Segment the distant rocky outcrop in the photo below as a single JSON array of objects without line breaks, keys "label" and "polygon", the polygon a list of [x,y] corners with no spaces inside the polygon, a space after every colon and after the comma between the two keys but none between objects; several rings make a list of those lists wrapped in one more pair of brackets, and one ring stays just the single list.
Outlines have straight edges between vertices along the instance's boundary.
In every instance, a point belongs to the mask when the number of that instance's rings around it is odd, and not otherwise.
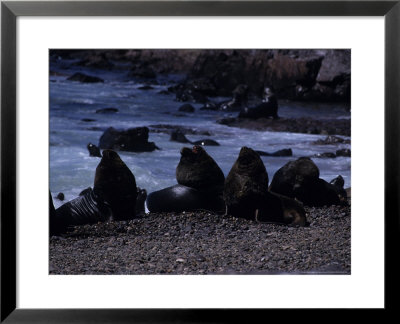
[{"label": "distant rocky outcrop", "polygon": [[136,78],[153,79],[159,74],[177,74],[186,75],[185,80],[177,86],[168,90],[176,93],[178,101],[188,101],[207,102],[207,97],[218,96],[230,96],[237,85],[246,84],[249,89],[249,94],[261,97],[263,90],[266,86],[271,87],[279,99],[303,100],[312,101],[333,101],[350,102],[351,64],[351,50],[347,49],[289,50],[271,50],[267,49],[259,50],[185,50],[181,49],[169,50],[146,49],[142,50],[99,50],[93,51],[75,50],[51,50],[51,57],[65,57],[69,59],[81,59],[77,64],[89,67],[109,68],[113,62],[119,61],[131,67],[128,75]]},{"label": "distant rocky outcrop", "polygon": [[102,149],[108,149],[124,151],[137,152],[150,152],[159,149],[154,142],[148,142],[149,133],[149,129],[146,127],[140,127],[132,128],[125,130],[117,130],[111,126],[105,131],[100,138],[99,143],[99,147]]}]

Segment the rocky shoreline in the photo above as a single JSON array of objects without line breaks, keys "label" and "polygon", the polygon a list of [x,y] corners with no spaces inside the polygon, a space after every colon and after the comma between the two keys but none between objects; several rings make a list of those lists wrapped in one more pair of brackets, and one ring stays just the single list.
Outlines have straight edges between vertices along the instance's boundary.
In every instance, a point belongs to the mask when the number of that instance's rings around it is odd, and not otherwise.
[{"label": "rocky shoreline", "polygon": [[291,227],[274,224],[263,224],[244,219],[214,214],[205,211],[180,213],[152,213],[130,221],[117,222],[113,221],[76,227],[71,231],[61,236],[50,237],[49,274],[287,274],[350,274],[351,250],[350,232],[351,219],[349,206],[331,206],[319,208],[306,208],[309,227]]},{"label": "rocky shoreline", "polygon": [[216,121],[217,123],[229,126],[261,131],[284,132],[312,134],[327,135],[336,135],[351,136],[351,123],[350,119],[318,119],[320,120],[309,118],[286,118],[274,119],[260,118],[256,119],[240,118],[224,118]]}]

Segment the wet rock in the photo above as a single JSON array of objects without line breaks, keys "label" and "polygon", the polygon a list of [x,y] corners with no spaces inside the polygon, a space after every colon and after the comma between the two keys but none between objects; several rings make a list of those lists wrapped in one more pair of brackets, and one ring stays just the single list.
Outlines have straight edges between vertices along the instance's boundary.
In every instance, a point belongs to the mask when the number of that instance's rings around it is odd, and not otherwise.
[{"label": "wet rock", "polygon": [[64,194],[61,192],[57,194],[56,199],[61,200],[59,201],[63,201],[65,198]]},{"label": "wet rock", "polygon": [[149,85],[145,85],[145,86],[138,87],[139,90],[153,90],[154,88],[153,87]]},{"label": "wet rock", "polygon": [[340,149],[336,151],[336,155],[339,156],[347,157],[351,157],[351,150],[349,149]]},{"label": "wet rock", "polygon": [[74,74],[71,77],[67,78],[67,80],[72,81],[76,81],[84,83],[103,83],[104,81],[104,80],[98,77],[92,76],[90,76],[79,72]]},{"label": "wet rock", "polygon": [[191,143],[182,132],[183,131],[179,130],[180,129],[172,131],[170,138],[170,141],[175,141],[181,143]]},{"label": "wet rock", "polygon": [[115,65],[109,61],[106,57],[105,53],[89,53],[86,57],[73,65],[75,65],[82,66],[90,68],[103,69],[112,69]]},{"label": "wet rock", "polygon": [[159,149],[154,142],[149,142],[148,137],[149,129],[146,127],[140,127],[132,128],[125,130],[117,130],[111,126],[104,132],[100,138],[99,143],[99,147],[102,149],[110,149],[123,151],[138,152],[150,152]]},{"label": "wet rock", "polygon": [[315,155],[314,156],[314,157],[319,158],[336,158],[336,157],[335,153],[329,152],[325,152],[323,153],[319,153]]},{"label": "wet rock", "polygon": [[331,135],[322,140],[318,140],[314,142],[313,143],[317,145],[328,145],[342,143],[350,143],[350,140],[347,140],[337,136]]},{"label": "wet rock", "polygon": [[283,149],[270,153],[262,151],[255,150],[261,156],[272,156],[277,157],[288,156],[292,156],[293,154],[292,149],[288,148],[289,149]]},{"label": "wet rock", "polygon": [[104,108],[96,110],[96,113],[99,114],[108,114],[117,113],[119,110],[117,108],[113,108],[112,107],[108,108]]},{"label": "wet rock", "polygon": [[182,112],[186,112],[191,113],[195,112],[195,108],[191,105],[189,104],[185,104],[181,106],[180,106],[178,110]]}]

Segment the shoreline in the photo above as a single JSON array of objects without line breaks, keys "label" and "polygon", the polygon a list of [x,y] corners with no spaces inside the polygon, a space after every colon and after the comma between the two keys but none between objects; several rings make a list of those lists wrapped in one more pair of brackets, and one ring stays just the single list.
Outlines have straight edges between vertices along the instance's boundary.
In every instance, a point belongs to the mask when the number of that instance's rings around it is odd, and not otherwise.
[{"label": "shoreline", "polygon": [[249,220],[219,215],[204,211],[176,213],[151,213],[139,218],[126,222],[109,222],[75,227],[72,231],[62,236],[50,237],[49,270],[50,274],[208,274],[350,274],[351,269],[350,260],[350,238],[351,210],[350,206],[329,206],[331,207],[313,208],[305,207],[307,213],[308,227],[291,227],[275,224],[261,224]]},{"label": "shoreline", "polygon": [[264,118],[253,119],[243,118],[236,118],[224,118],[217,120],[217,123],[231,127],[235,127],[259,131],[283,132],[309,134],[324,135],[330,135],[351,136],[351,123],[350,119],[317,119],[304,117],[300,118],[280,118],[276,120]]}]

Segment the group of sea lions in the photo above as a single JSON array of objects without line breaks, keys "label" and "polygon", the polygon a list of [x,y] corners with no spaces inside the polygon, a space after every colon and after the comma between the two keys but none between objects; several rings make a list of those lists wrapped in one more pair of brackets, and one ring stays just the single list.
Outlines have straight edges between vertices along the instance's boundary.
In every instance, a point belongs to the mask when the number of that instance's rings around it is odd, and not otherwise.
[{"label": "group of sea lions", "polygon": [[267,171],[258,153],[250,148],[242,147],[238,157],[226,178],[218,165],[202,146],[196,145],[191,149],[186,147],[181,149],[181,157],[176,170],[177,185],[147,194],[146,190],[137,187],[134,175],[114,150],[103,150],[102,158],[96,169],[93,189],[85,189],[80,196],[55,209],[50,195],[50,235],[58,235],[68,230],[71,226],[95,223],[110,220],[129,220],[144,212],[144,201],[150,212],[177,212],[203,210],[245,218],[260,222],[277,223],[300,226],[307,226],[306,213],[302,205],[317,206],[347,203],[346,191],[343,189],[344,181],[340,175],[329,183],[319,178],[319,169],[308,157],[289,162],[276,172],[270,186]]},{"label": "group of sea lions", "polygon": [[260,118],[271,118],[278,119],[278,103],[277,98],[271,87],[265,85],[262,97],[262,102],[254,107],[248,107],[248,86],[244,84],[240,84],[232,91],[232,99],[230,100],[219,103],[214,103],[210,101],[206,102],[204,106],[199,109],[204,110],[210,110],[235,111],[239,111],[238,117],[241,118],[257,119]]}]

